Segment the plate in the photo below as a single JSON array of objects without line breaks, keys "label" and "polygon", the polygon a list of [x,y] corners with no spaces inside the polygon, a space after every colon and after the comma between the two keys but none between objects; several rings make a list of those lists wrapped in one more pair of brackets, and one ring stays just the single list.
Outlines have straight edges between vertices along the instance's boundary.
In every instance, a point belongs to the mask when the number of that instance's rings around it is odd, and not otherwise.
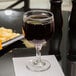
[{"label": "plate", "polygon": [[7,28],[3,27],[0,27],[0,39],[2,43],[2,47],[8,46],[9,45],[17,41],[23,39],[21,38],[25,38],[24,37],[22,34],[14,32],[14,30],[12,29]]},{"label": "plate", "polygon": [[5,47],[15,42],[24,38],[24,37],[21,33],[19,36],[15,37],[14,38],[2,43],[2,47]]}]

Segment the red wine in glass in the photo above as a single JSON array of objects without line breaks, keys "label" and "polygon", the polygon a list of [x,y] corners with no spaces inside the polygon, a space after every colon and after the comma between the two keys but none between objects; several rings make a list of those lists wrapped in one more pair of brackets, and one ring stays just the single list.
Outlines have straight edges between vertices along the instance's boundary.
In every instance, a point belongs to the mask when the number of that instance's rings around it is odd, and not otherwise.
[{"label": "red wine in glass", "polygon": [[44,60],[41,59],[41,55],[40,51],[43,45],[43,43],[46,43],[48,39],[49,40],[51,38],[54,32],[54,18],[52,13],[48,11],[38,10],[31,10],[33,11],[29,11],[25,13],[23,18],[24,22],[24,25],[22,26],[23,34],[24,34],[26,39],[31,42],[35,44],[36,52],[36,59],[35,59],[31,62],[28,64],[27,63],[27,68],[31,69],[29,70],[38,71],[42,71],[46,70],[50,67],[50,63],[48,61]]}]

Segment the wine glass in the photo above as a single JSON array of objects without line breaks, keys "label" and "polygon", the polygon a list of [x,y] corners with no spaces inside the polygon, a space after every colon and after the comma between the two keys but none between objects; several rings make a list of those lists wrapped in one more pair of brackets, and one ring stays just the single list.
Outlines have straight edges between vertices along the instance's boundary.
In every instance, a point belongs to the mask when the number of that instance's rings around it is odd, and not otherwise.
[{"label": "wine glass", "polygon": [[32,10],[25,12],[23,16],[23,20],[24,24],[22,27],[22,30],[24,35],[26,39],[35,45],[36,51],[36,55],[35,59],[31,60],[30,59],[26,65],[27,68],[33,71],[39,72],[40,71],[44,71],[50,68],[50,64],[51,65],[49,61],[44,59],[41,59],[41,52],[40,52],[42,47],[47,41],[48,40],[52,37],[54,30],[54,20],[53,13],[48,11],[42,10]]}]

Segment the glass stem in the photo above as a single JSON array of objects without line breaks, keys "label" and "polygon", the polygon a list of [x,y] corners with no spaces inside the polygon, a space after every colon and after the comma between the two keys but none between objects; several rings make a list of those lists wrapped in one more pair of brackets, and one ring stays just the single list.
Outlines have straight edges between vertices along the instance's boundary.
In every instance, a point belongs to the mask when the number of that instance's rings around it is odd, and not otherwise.
[{"label": "glass stem", "polygon": [[42,44],[36,44],[35,46],[36,50],[36,54],[37,62],[40,63],[41,61],[41,51],[40,53],[42,46]]}]

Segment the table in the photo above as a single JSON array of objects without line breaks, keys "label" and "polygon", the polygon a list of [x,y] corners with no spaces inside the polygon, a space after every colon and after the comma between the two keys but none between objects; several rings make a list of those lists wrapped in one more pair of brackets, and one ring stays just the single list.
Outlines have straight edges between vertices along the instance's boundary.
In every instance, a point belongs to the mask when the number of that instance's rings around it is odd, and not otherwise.
[{"label": "table", "polygon": [[[13,64],[12,59],[12,57],[21,57],[34,56],[35,54],[35,50],[36,49],[32,48],[29,49],[24,46],[26,45],[23,45],[21,41],[19,41],[15,43],[10,45],[10,46],[5,47],[3,50],[3,51],[0,52],[0,57],[1,55],[0,60],[0,76],[11,76],[9,75],[14,76],[15,76]],[[0,26],[5,26],[3,27],[11,28],[16,31],[20,33],[21,33],[21,26],[23,23],[22,19],[23,21],[22,17],[23,19],[23,14],[24,12],[23,11],[15,10],[8,11],[6,10],[1,10],[0,13]],[[46,54],[47,55],[49,50],[47,46],[46,49],[44,47],[42,53],[44,56]],[[66,12],[65,12],[63,12],[63,14],[65,18],[65,20],[68,19],[66,18],[67,14]],[[62,43],[64,44],[63,46],[62,44],[62,49],[61,50],[65,52],[65,50],[64,46],[66,44]],[[63,40],[63,42],[66,42],[64,40]],[[8,13],[10,14],[7,14]]]},{"label": "table", "polygon": [[[30,56],[30,57],[35,55],[35,49],[33,48],[28,49],[26,48],[20,48],[18,49],[14,49],[13,52],[8,52],[10,53],[6,54],[0,58],[0,76],[11,76],[9,75],[14,76],[15,76],[14,67],[12,58],[15,57],[26,57]],[[63,74],[61,75],[63,76]],[[30,53],[31,52],[33,53]]]}]

